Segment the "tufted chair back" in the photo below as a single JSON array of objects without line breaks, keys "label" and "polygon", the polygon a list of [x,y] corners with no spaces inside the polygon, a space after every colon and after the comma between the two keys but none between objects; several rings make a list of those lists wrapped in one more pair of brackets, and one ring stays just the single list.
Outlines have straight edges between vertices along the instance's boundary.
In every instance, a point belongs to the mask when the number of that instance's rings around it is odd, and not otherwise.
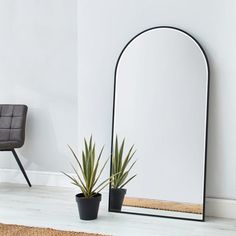
[{"label": "tufted chair back", "polygon": [[25,128],[27,111],[28,109],[26,105],[7,105],[3,104],[5,105],[0,105],[0,150],[11,150],[15,148],[19,148],[24,145],[25,135]]}]

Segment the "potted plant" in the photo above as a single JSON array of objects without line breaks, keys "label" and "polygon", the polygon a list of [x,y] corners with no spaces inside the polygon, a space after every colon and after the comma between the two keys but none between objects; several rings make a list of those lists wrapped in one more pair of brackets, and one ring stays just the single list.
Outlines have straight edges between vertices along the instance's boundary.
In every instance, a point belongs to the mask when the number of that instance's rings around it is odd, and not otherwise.
[{"label": "potted plant", "polygon": [[72,166],[75,173],[75,177],[62,172],[71,179],[73,185],[78,186],[82,193],[79,193],[75,196],[79,211],[80,219],[85,220],[92,220],[97,218],[99,206],[101,200],[101,196],[100,191],[106,187],[110,182],[111,177],[104,180],[99,183],[99,180],[104,169],[109,159],[106,160],[101,169],[99,169],[100,161],[103,151],[103,147],[101,150],[97,158],[96,157],[95,142],[94,144],[91,136],[88,143],[84,138],[84,150],[82,150],[82,155],[80,161],[70,146],[69,147],[75,159],[78,166],[76,167]]},{"label": "potted plant", "polygon": [[130,182],[134,177],[135,179],[136,174],[129,178],[129,173],[132,168],[136,162],[137,161],[135,161],[131,163],[131,161],[135,153],[135,151],[133,151],[134,145],[130,148],[126,156],[127,157],[123,157],[125,143],[125,139],[124,138],[121,145],[119,148],[118,139],[116,135],[115,146],[113,149],[112,160],[111,180],[110,199],[110,209],[113,210],[120,211],[122,207],[124,198],[125,195],[127,190],[123,187]]}]

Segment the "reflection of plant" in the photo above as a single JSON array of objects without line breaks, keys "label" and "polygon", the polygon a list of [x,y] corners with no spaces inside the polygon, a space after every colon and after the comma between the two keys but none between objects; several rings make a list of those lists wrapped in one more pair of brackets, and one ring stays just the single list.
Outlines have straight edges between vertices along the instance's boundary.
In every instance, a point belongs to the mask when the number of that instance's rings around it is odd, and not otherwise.
[{"label": "reflection of plant", "polygon": [[133,157],[135,153],[135,151],[133,151],[134,145],[129,149],[128,153],[124,159],[123,158],[123,154],[125,142],[125,140],[124,138],[121,145],[119,148],[118,139],[116,135],[114,153],[113,151],[112,162],[112,172],[111,187],[116,189],[120,188],[121,189],[122,188],[136,176],[136,174],[131,177],[128,179],[127,180],[130,171],[136,162],[135,160],[130,166],[129,165],[129,164]]},{"label": "reflection of plant", "polygon": [[100,159],[102,155],[103,149],[103,147],[101,150],[97,159],[95,156],[95,143],[93,143],[92,136],[91,136],[88,144],[85,138],[84,140],[85,150],[82,151],[82,161],[79,160],[75,153],[69,145],[69,147],[78,165],[79,172],[72,164],[72,167],[76,175],[76,177],[71,176],[63,172],[64,174],[72,180],[72,184],[80,188],[82,192],[86,198],[90,198],[97,194],[109,184],[112,177],[110,177],[106,179],[99,184],[98,185],[98,181],[109,159],[104,163],[100,171],[98,171]]}]

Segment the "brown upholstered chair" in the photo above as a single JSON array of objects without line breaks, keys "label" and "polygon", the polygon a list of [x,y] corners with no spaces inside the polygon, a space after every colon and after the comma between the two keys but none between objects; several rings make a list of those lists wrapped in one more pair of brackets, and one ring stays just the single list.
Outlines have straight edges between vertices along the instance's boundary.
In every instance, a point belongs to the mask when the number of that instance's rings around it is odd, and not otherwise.
[{"label": "brown upholstered chair", "polygon": [[11,151],[13,154],[15,158],[17,163],[21,170],[30,188],[31,184],[17,154],[15,150],[15,148],[19,148],[23,146],[25,138],[25,128],[27,111],[28,109],[26,105],[7,105],[3,104],[5,105],[0,105],[0,151]]}]

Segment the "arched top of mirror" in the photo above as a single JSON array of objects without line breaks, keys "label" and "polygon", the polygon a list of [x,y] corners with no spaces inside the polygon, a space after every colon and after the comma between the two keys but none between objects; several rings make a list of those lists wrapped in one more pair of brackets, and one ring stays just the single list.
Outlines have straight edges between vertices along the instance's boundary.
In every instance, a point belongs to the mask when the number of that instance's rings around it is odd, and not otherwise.
[{"label": "arched top of mirror", "polygon": [[[124,79],[128,77],[130,78],[143,75],[146,79],[155,74],[155,69],[157,74],[161,74],[168,78],[181,76],[187,78],[187,73],[194,81],[194,78],[197,74],[199,78],[205,78],[207,83],[209,79],[209,63],[206,54],[198,41],[187,32],[177,28],[168,26],[162,26],[158,27],[154,27],[146,30],[138,34],[129,41],[123,49],[118,58],[115,71],[115,78],[123,72],[127,74],[118,77]],[[120,70],[121,66],[123,70]],[[202,71],[202,74],[198,73]],[[195,74],[194,71],[198,72]]]}]

